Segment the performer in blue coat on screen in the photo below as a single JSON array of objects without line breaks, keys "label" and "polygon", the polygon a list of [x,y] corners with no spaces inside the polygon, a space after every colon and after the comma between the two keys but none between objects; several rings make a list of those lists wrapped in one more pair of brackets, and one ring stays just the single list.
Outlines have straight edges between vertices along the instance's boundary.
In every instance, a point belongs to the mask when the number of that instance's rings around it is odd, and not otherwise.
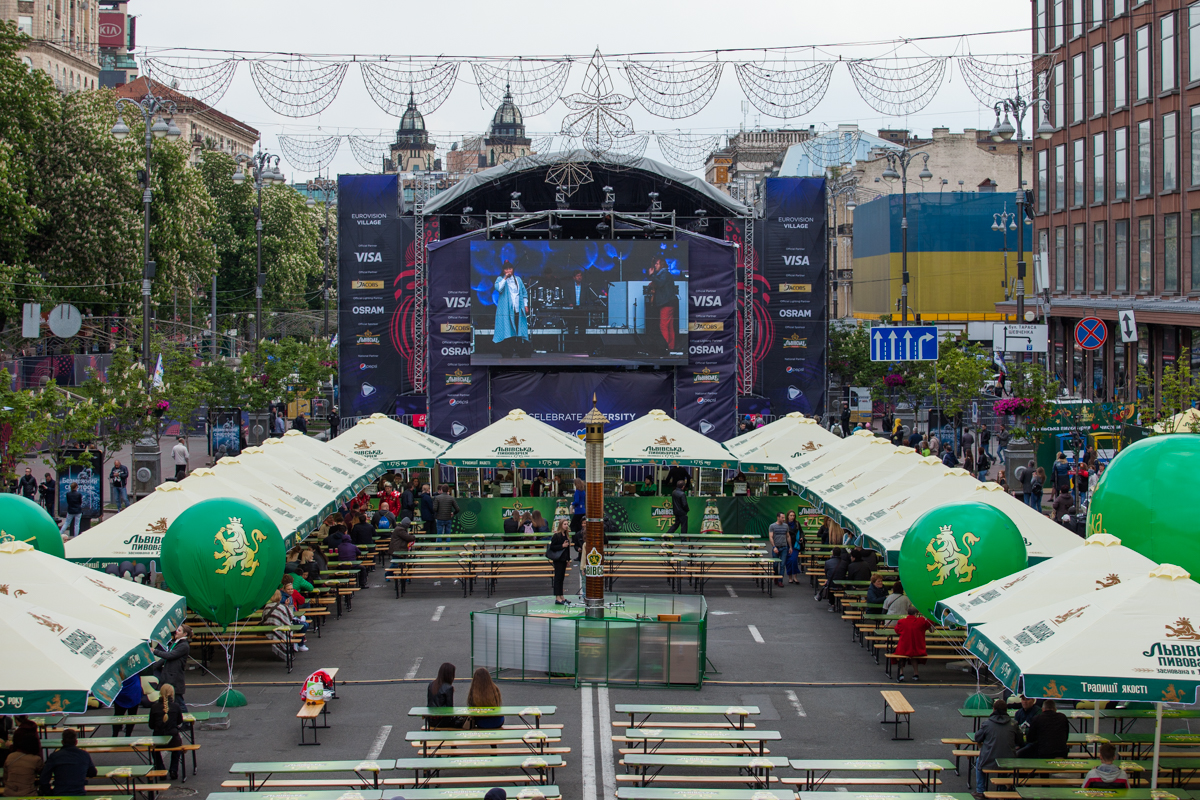
[{"label": "performer in blue coat on screen", "polygon": [[515,274],[512,262],[504,261],[501,274],[495,281],[494,288],[497,294],[496,305],[496,314],[493,338],[493,342],[498,344],[510,340],[506,346],[509,357],[517,357],[517,344],[529,342],[528,316],[529,310],[527,290],[521,278]]}]

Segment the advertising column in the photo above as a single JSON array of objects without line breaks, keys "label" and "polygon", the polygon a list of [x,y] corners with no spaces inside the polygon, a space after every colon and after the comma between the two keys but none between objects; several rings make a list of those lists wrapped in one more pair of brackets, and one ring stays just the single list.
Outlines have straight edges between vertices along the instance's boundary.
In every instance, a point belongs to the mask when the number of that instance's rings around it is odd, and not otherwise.
[{"label": "advertising column", "polygon": [[389,334],[390,324],[398,303],[400,288],[393,285],[400,270],[399,236],[398,179],[396,175],[341,175],[338,183],[339,343],[339,380],[341,413],[343,417],[392,412],[395,397],[405,389],[407,369]]},{"label": "advertising column", "polygon": [[773,324],[768,350],[762,363],[764,392],[771,400],[772,413],[780,415],[795,411],[810,415],[821,415],[825,407],[825,332],[827,269],[825,179],[803,178],[774,178],[766,180],[763,272],[766,282],[767,307]]}]

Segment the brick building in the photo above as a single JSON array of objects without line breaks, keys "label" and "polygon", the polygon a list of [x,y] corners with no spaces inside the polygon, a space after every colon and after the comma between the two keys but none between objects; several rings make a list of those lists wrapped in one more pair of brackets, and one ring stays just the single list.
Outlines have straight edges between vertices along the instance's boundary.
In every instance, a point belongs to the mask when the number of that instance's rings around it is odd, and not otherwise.
[{"label": "brick building", "polygon": [[18,55],[29,67],[47,72],[61,91],[91,90],[97,88],[100,69],[98,35],[99,4],[93,0],[0,0],[0,18],[14,23],[19,30],[33,39]]}]

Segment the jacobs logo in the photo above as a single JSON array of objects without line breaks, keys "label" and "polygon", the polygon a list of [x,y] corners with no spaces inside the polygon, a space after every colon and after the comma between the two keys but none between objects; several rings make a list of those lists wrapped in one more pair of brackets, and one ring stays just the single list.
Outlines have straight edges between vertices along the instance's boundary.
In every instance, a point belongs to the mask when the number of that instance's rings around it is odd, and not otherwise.
[{"label": "jacobs logo", "polygon": [[381,280],[355,280],[351,282],[351,290],[382,290],[386,284]]},{"label": "jacobs logo", "polygon": [[778,291],[781,293],[812,293],[812,284],[804,283],[780,283]]}]

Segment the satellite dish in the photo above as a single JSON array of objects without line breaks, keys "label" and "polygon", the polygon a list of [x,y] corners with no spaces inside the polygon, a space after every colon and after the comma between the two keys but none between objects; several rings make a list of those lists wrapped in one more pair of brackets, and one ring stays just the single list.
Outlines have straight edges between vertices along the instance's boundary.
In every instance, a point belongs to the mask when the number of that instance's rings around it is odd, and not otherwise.
[{"label": "satellite dish", "polygon": [[54,307],[50,312],[48,318],[48,326],[54,335],[63,338],[70,338],[78,333],[82,324],[82,316],[77,308],[69,304],[61,304]]}]

